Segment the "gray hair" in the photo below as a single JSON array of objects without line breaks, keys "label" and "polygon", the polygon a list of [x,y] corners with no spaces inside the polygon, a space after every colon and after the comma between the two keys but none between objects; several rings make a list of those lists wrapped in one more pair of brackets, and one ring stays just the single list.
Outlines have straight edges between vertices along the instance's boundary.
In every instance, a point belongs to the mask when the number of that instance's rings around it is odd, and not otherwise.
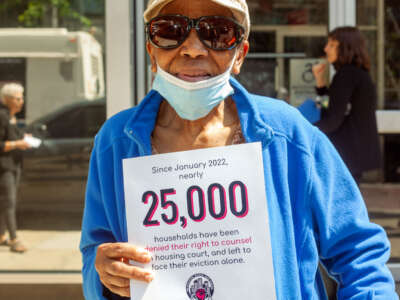
[{"label": "gray hair", "polygon": [[0,97],[2,99],[4,99],[4,97],[12,97],[17,93],[22,93],[24,92],[24,88],[21,84],[17,83],[7,83],[1,88]]}]

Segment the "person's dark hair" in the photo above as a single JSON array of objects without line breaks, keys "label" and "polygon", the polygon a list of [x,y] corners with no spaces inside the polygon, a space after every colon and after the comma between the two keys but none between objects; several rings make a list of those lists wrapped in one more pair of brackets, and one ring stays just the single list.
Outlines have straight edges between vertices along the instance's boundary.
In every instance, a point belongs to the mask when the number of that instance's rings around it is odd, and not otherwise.
[{"label": "person's dark hair", "polygon": [[349,64],[353,64],[359,67],[361,67],[369,71],[370,69],[370,59],[367,51],[365,38],[361,32],[355,27],[347,26],[343,27],[339,27],[335,29],[328,34],[328,38],[335,40],[339,42],[338,53],[337,61],[333,64],[336,70],[344,65]]}]

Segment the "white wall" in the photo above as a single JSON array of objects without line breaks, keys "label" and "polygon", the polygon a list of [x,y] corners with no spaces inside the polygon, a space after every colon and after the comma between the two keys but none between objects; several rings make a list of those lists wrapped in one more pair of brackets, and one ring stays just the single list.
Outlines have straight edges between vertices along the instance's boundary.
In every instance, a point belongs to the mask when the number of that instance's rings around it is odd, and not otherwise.
[{"label": "white wall", "polygon": [[329,30],[333,30],[335,28],[339,26],[356,26],[356,0],[329,0]]},{"label": "white wall", "polygon": [[77,70],[82,69],[77,66],[78,63],[76,59],[73,60],[73,77],[71,81],[64,80],[60,73],[60,64],[64,59],[48,58],[27,58],[26,91],[27,91],[26,100],[26,121],[29,122],[72,102],[84,97],[83,92],[80,96],[78,91],[83,91],[82,87],[76,85],[81,82],[82,74],[78,74]]},{"label": "white wall", "polygon": [[107,103],[107,118],[122,110],[131,107],[133,102],[132,83],[133,83],[132,64],[132,56],[131,13],[132,15],[130,0],[123,0],[113,1],[109,0],[104,2],[106,3],[106,73]]}]

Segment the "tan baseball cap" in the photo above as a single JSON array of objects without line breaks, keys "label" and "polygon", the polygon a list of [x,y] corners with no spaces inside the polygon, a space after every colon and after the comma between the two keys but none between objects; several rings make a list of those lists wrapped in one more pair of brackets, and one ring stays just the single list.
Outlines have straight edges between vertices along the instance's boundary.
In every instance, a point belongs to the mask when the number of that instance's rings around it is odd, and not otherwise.
[{"label": "tan baseball cap", "polygon": [[[229,8],[232,12],[235,18],[245,29],[245,38],[247,39],[249,34],[250,28],[250,21],[249,12],[246,0],[209,0],[222,6]],[[144,13],[144,18],[145,22],[147,22],[158,15],[164,6],[171,2],[175,0],[149,0],[147,8]]]}]

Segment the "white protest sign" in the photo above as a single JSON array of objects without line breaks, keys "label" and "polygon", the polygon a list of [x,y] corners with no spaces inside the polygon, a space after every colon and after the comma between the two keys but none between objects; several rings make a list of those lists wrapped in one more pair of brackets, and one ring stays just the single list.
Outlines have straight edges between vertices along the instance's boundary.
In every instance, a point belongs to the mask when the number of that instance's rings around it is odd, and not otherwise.
[{"label": "white protest sign", "polygon": [[262,156],[260,143],[246,144],[132,158],[123,160],[124,180],[128,241],[137,246],[145,248],[152,253],[152,262],[143,267],[153,270],[156,278],[149,284],[137,281],[131,281],[131,299],[136,300],[156,300],[185,299],[202,300],[221,299],[240,300],[276,299],[266,197]]}]

